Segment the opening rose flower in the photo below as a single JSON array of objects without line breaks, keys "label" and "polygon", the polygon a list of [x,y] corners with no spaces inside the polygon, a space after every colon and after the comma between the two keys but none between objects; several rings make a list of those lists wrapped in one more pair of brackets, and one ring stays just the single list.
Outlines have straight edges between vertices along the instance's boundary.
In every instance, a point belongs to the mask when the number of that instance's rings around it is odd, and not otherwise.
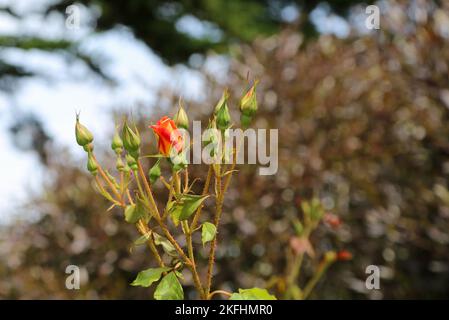
[{"label": "opening rose flower", "polygon": [[157,136],[158,140],[158,148],[160,153],[165,156],[169,156],[173,146],[177,153],[181,152],[184,146],[184,141],[183,137],[181,133],[178,129],[174,121],[168,117],[164,116],[154,125],[150,126],[153,130]]}]

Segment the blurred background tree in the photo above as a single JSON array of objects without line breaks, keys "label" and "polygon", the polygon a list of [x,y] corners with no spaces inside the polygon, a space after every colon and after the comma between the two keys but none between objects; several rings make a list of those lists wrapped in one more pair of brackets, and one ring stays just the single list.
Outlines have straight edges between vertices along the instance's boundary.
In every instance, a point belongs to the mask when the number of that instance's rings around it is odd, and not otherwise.
[{"label": "blurred background tree", "polygon": [[[40,9],[29,13],[19,14],[9,7],[0,7],[0,12],[13,17],[24,19],[29,15],[37,13],[46,16],[56,12],[61,15],[67,15],[67,7],[76,4],[86,6],[94,17],[91,22],[94,32],[101,33],[122,26],[130,29],[135,36],[162,57],[164,61],[170,64],[187,62],[190,56],[195,53],[205,53],[211,49],[217,52],[226,52],[230,44],[253,41],[257,36],[268,36],[280,31],[282,27],[292,23],[297,25],[306,36],[317,35],[316,29],[309,17],[310,13],[320,5],[326,4],[332,12],[345,17],[349,14],[351,7],[359,3],[369,3],[373,1],[347,0],[321,1],[289,0],[174,0],[161,1],[157,0],[136,0],[129,2],[114,0],[110,1],[90,0],[73,1],[69,0],[56,0],[43,5]],[[83,61],[97,73],[102,71],[94,57],[80,53],[76,42],[64,39],[49,39],[45,37],[29,37],[25,35],[0,37],[0,48],[14,47],[23,50],[44,50],[53,52],[64,51]],[[2,61],[0,56],[0,77],[18,78],[31,75],[20,66]],[[197,35],[188,34],[182,27],[182,21],[191,20],[204,32]]]},{"label": "blurred background tree", "polygon": [[[87,1],[82,3],[98,13],[96,21],[98,32],[124,24],[169,63],[186,62],[192,53],[225,49],[234,43],[228,76],[223,83],[203,69],[199,69],[209,80],[204,101],[186,101],[193,118],[198,120],[215,105],[224,84],[233,92],[234,119],[237,119],[236,102],[246,84],[247,71],[261,79],[259,92],[260,108],[256,123],[257,128],[279,128],[279,171],[276,176],[259,177],[255,167],[245,166],[232,186],[226,206],[221,237],[223,246],[218,253],[217,287],[233,290],[239,287],[263,286],[272,276],[284,273],[286,248],[292,235],[291,218],[299,213],[300,199],[319,196],[327,209],[340,216],[344,222],[342,229],[333,232],[323,225],[312,240],[318,255],[331,248],[350,249],[355,260],[334,266],[320,284],[312,298],[443,298],[449,296],[449,234],[449,129],[447,125],[449,113],[449,8],[447,2],[417,1],[388,1],[381,20],[382,29],[373,33],[363,34],[355,32],[345,39],[319,34],[314,38],[304,22],[288,24],[269,8],[276,3],[281,7],[294,3],[306,12],[313,11],[320,1],[173,1],[172,20],[164,18],[156,8],[161,2],[144,1],[118,2]],[[34,142],[24,146],[40,149],[40,159],[49,170],[43,193],[21,209],[35,214],[35,220],[20,221],[3,227],[0,236],[0,298],[147,298],[151,296],[146,290],[128,286],[135,273],[152,263],[139,247],[129,252],[129,246],[137,235],[127,228],[116,212],[106,213],[106,204],[91,192],[90,179],[66,150],[54,145],[43,132],[30,130],[41,134],[47,141],[44,145]],[[210,23],[222,34],[216,41],[192,38],[176,28],[176,21],[187,14]],[[83,266],[82,291],[65,290],[65,268],[69,263]],[[381,267],[381,291],[367,291],[364,285],[365,267],[371,263]],[[329,7],[343,15],[349,12],[356,1],[329,1]],[[157,100],[160,105],[175,105],[176,97],[163,91]],[[64,5],[58,2],[46,11],[64,12]],[[232,4],[232,19],[218,9]],[[151,120],[168,110],[152,109]],[[203,175],[199,166],[194,174]]]}]

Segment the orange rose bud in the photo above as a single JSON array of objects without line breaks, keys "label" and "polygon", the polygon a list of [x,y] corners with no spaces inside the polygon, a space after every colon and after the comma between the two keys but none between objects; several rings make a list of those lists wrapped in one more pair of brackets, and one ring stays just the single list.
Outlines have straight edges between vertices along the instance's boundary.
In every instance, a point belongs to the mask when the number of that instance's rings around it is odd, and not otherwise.
[{"label": "orange rose bud", "polygon": [[337,215],[330,213],[326,213],[323,218],[325,223],[331,227],[335,229],[339,227],[341,224],[341,220]]},{"label": "orange rose bud", "polygon": [[352,255],[349,251],[345,250],[344,250],[337,252],[337,260],[342,261],[347,261],[351,260],[353,256]]},{"label": "orange rose bud", "polygon": [[154,125],[150,126],[158,138],[158,148],[160,153],[165,156],[169,156],[171,151],[172,147],[174,147],[177,153],[181,152],[183,148],[184,144],[183,138],[176,125],[173,120],[166,116],[164,116]]}]

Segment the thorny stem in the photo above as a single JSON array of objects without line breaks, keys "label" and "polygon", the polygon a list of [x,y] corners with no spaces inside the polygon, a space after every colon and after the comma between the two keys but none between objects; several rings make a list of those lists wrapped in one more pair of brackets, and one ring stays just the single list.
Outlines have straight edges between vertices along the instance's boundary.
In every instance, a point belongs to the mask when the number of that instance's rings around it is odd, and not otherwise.
[{"label": "thorny stem", "polygon": [[127,189],[126,192],[128,199],[131,205],[132,204],[133,206],[134,202],[130,193],[129,189]]},{"label": "thorny stem", "polygon": [[287,277],[287,284],[286,289],[285,296],[287,299],[291,297],[292,293],[292,286],[296,283],[299,278],[299,277],[304,256],[304,253],[300,253],[294,257],[294,260],[290,269],[290,273]]},{"label": "thorny stem", "polygon": [[[204,186],[202,193],[203,196],[205,196],[208,192],[212,175],[213,169],[211,165],[210,164],[208,171]],[[204,205],[205,204],[201,204],[196,211],[192,221],[190,229],[194,231],[198,223],[199,218],[201,214],[202,209]]]},{"label": "thorny stem", "polygon": [[310,294],[315,287],[318,282],[321,278],[332,262],[322,262],[317,271],[307,284],[303,292],[302,299],[307,299]]},{"label": "thorny stem", "polygon": [[[167,216],[169,213],[169,205],[173,197],[174,191],[174,179],[171,179],[171,181],[169,185],[169,194],[166,206],[163,213],[162,218],[163,222],[167,217]],[[163,178],[162,176],[161,178]],[[165,179],[164,180],[165,182]]]},{"label": "thorny stem", "polygon": [[[206,293],[208,297],[210,292],[211,287],[213,268],[215,260],[215,253],[217,242],[217,236],[216,234],[211,243],[210,247],[208,263]],[[221,174],[219,171],[215,178],[216,189],[218,193],[216,200],[216,212],[214,218],[214,224],[217,228],[219,223],[222,211],[222,196],[223,192],[222,191]]]},{"label": "thorny stem", "polygon": [[145,186],[148,196],[150,199],[151,203],[154,208],[154,210],[158,217],[160,218],[160,215],[155,201],[150,187],[146,177],[140,160],[137,161],[138,169],[139,171]]},{"label": "thorny stem", "polygon": [[137,161],[138,169],[145,186],[147,193],[148,197],[149,197],[154,209],[155,213],[154,217],[156,221],[161,228],[164,234],[168,240],[175,248],[187,266],[191,270],[193,277],[195,286],[199,293],[202,298],[204,295],[203,291],[196,268],[194,263],[184,252],[177,242],[173,237],[165,224],[161,218],[150,187],[145,175],[140,161]]},{"label": "thorny stem", "polygon": [[[150,234],[148,238],[148,242],[147,242],[149,247],[156,259],[158,263],[161,267],[164,267],[165,265],[158,251],[154,242],[154,240],[151,234]],[[138,229],[142,235],[146,236],[150,231],[149,229],[142,220],[138,220],[140,221],[136,224]]]},{"label": "thorny stem", "polygon": [[[190,266],[192,263],[186,255],[178,243],[171,234],[167,227],[161,218],[150,187],[147,180],[142,167],[140,160],[137,162],[138,170],[146,188],[148,197],[149,197],[153,208],[148,208],[154,212],[154,217],[156,221],[161,228],[164,234],[168,240],[175,248],[178,252],[183,260],[184,260],[186,265]],[[138,177],[136,175],[136,180],[139,181]]]},{"label": "thorny stem", "polygon": [[[298,280],[300,276],[302,264],[304,259],[304,253],[297,254],[299,255],[294,256],[294,259],[289,269],[289,273],[286,278],[287,286],[286,290],[285,295],[286,298],[290,298],[292,294],[292,287]],[[303,236],[304,238],[309,239],[311,233],[316,225],[311,224],[310,220],[307,223],[308,225],[305,230]],[[305,297],[301,297],[302,299]]]},{"label": "thorny stem", "polygon": [[[238,147],[234,150],[233,157],[233,161],[231,166],[230,173],[226,175],[223,187],[222,186],[222,174],[220,169],[216,171],[215,177],[216,185],[216,189],[218,193],[216,199],[216,213],[214,219],[214,223],[217,230],[218,228],[222,212],[224,194],[225,194],[229,186],[232,175],[232,171],[235,167]],[[217,240],[218,232],[214,238],[211,243],[209,255],[208,265],[207,280],[206,292],[208,296],[210,292],[213,273],[213,269],[215,260],[215,252],[217,244]]]},{"label": "thorny stem", "polygon": [[184,192],[187,192],[189,188],[189,178],[188,167],[186,167],[185,170],[184,188]]},{"label": "thorny stem", "polygon": [[123,197],[124,189],[124,175],[123,171],[120,171],[120,192],[122,197]]},{"label": "thorny stem", "polygon": [[187,221],[183,221],[183,228],[185,233],[187,246],[188,250],[188,255],[192,263],[191,272],[192,270],[193,279],[197,288],[202,299],[206,299],[205,293],[198,274],[196,266],[194,254],[193,250],[192,233],[190,229]]},{"label": "thorny stem", "polygon": [[99,176],[95,176],[95,178],[97,185],[101,192],[106,194],[107,195],[113,200],[114,204],[118,204],[120,207],[121,205],[117,200],[113,198],[107,190],[105,190],[99,178],[97,177]]},{"label": "thorny stem", "polygon": [[173,174],[174,184],[175,190],[176,188],[176,193],[179,194],[181,193],[181,184],[180,180],[179,173],[174,171]]},{"label": "thorny stem", "polygon": [[160,179],[161,181],[168,190],[171,191],[171,187],[169,183],[167,182],[163,176],[161,176]]},{"label": "thorny stem", "polygon": [[[192,238],[192,234],[187,221],[183,221],[182,224],[183,231],[185,235],[188,252],[188,256],[191,262],[190,269],[192,273],[193,279],[196,287],[202,299],[207,299],[199,277],[197,270],[194,256]],[[180,176],[178,172],[173,172],[174,187],[176,188],[176,193],[181,193],[181,181]],[[188,183],[187,180],[183,182]],[[186,174],[186,180],[188,177]],[[187,169],[184,170],[187,172]]]},{"label": "thorny stem", "polygon": [[[150,249],[161,267],[164,267],[165,265],[158,251],[154,242],[154,240],[151,236],[147,243],[148,243]],[[147,234],[150,230],[141,219],[136,225],[136,226],[140,233],[143,235]],[[98,164],[98,166],[100,173],[104,179],[110,186],[113,191],[118,194],[114,186],[101,167],[102,166]],[[133,200],[131,196],[128,188],[126,188],[126,192],[130,203],[134,204]],[[96,178],[97,183],[102,190],[102,191],[106,192],[103,187],[97,175]],[[120,205],[125,208],[125,203],[122,199],[121,194],[119,198],[120,200]],[[120,179],[122,184],[123,180],[123,173],[121,173]],[[97,163],[99,162],[94,158]],[[138,180],[137,178],[136,176],[136,180]]]},{"label": "thorny stem", "polygon": [[[202,299],[208,299],[201,284],[194,259],[193,248],[190,229],[186,222],[186,235],[188,246],[188,257],[171,234],[161,217],[152,193],[151,189],[144,172],[140,160],[137,160],[138,169],[134,172],[139,191],[146,201],[145,204],[154,217],[167,239],[174,247],[180,256],[184,261],[185,265],[191,270],[195,286]],[[118,199],[117,203],[122,207],[126,207],[126,204],[123,199],[123,195],[118,192],[115,187],[101,167],[95,157],[94,158],[98,166],[98,169],[102,177],[107,183],[114,194]],[[151,236],[147,243],[158,263],[162,267],[165,265],[157,249],[152,236]],[[142,235],[146,235],[150,230],[146,224],[141,220],[135,225]],[[180,183],[178,173],[175,173],[170,189],[170,199],[172,196],[173,182],[175,182],[179,193],[180,191]],[[150,200],[151,204],[147,203],[146,197],[140,182],[139,175],[143,182],[147,195]],[[107,193],[97,176],[96,175],[97,184],[102,192]],[[126,194],[131,204],[134,203],[129,191],[126,187]],[[188,183],[188,175],[186,172],[186,183]],[[189,188],[187,184],[185,188]],[[123,181],[121,175],[121,182]]]},{"label": "thorny stem", "polygon": [[122,197],[116,189],[114,185],[104,171],[95,156],[95,155],[92,154],[92,156],[98,167],[98,170],[103,178],[109,186],[112,191],[117,198],[119,203],[122,205],[120,206],[124,206],[124,203]]}]

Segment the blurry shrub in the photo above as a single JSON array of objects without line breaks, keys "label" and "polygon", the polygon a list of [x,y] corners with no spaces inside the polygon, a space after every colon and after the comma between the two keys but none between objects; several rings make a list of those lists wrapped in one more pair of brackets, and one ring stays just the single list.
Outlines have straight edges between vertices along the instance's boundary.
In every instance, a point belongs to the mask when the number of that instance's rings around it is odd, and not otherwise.
[{"label": "blurry shrub", "polygon": [[[319,197],[324,207],[341,217],[345,224],[329,238],[320,226],[314,234],[315,251],[321,254],[332,247],[349,249],[354,255],[354,260],[330,269],[311,298],[433,298],[449,296],[449,220],[449,118],[449,46],[447,30],[449,11],[447,4],[433,7],[426,1],[424,11],[412,19],[406,15],[409,4],[397,5],[383,16],[381,30],[367,36],[339,39],[325,35],[304,46],[301,34],[291,31],[238,48],[236,58],[232,61],[228,87],[240,88],[248,70],[260,80],[260,111],[256,125],[261,128],[279,128],[279,170],[276,176],[258,176],[256,168],[244,168],[232,186],[224,210],[221,238],[226,247],[217,252],[218,283],[225,289],[230,289],[230,282],[241,287],[263,286],[270,276],[284,273],[289,240],[295,232],[289,220],[298,214],[300,198]],[[12,226],[2,233],[0,260],[0,297],[55,297],[148,298],[147,293],[128,286],[134,273],[149,263],[138,252],[131,255],[125,246],[137,235],[108,222],[106,205],[90,192],[87,180],[72,164],[59,156],[50,164],[52,179],[43,198],[29,206],[44,215],[39,221]],[[89,279],[78,293],[65,290],[63,268],[70,262],[86,267]],[[372,264],[381,266],[381,291],[365,290],[365,267]],[[220,94],[211,89],[208,100],[195,106],[187,103],[200,116],[204,105],[211,106]],[[306,265],[305,276],[310,275],[311,266]]]}]

